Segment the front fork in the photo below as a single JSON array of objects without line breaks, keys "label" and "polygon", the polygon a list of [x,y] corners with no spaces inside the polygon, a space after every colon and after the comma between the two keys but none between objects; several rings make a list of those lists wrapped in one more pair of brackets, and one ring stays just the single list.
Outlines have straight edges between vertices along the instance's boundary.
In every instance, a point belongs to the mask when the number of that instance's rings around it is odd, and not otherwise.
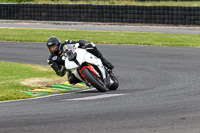
[{"label": "front fork", "polygon": [[92,72],[95,76],[100,77],[99,73],[94,69],[92,65],[88,64],[88,65],[81,68],[80,73],[83,78],[88,82],[84,75],[83,76],[82,71],[86,68],[88,68],[90,72]]},{"label": "front fork", "polygon": [[[87,81],[89,83],[85,77],[82,73],[82,70],[86,68],[88,68],[90,72],[91,72],[96,76],[99,78],[101,78],[101,77],[98,72],[94,69],[92,65],[88,64],[87,65],[87,66],[82,67],[80,71],[81,76],[86,80],[84,81]],[[110,77],[108,72],[109,71],[105,69],[106,77],[103,81],[106,86],[109,87],[110,83]]]}]

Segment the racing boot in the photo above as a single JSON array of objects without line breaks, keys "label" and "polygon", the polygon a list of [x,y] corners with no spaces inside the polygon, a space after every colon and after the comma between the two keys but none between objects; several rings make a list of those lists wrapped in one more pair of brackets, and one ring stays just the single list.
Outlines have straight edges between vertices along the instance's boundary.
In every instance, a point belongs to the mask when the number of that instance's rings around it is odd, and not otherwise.
[{"label": "racing boot", "polygon": [[75,74],[72,74],[69,70],[67,76],[68,74],[68,80],[71,85],[75,85],[77,83],[82,82],[73,75]]},{"label": "racing boot", "polygon": [[109,69],[112,70],[114,67],[114,65],[103,57],[102,55],[101,58],[100,58],[104,66],[105,66]]}]

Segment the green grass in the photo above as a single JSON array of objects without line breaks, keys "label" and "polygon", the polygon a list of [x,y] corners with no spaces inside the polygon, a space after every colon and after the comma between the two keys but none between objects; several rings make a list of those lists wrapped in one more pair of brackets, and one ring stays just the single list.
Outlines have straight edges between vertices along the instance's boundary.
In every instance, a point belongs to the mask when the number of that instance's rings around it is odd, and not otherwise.
[{"label": "green grass", "polygon": [[28,2],[45,3],[68,3],[66,4],[71,3],[78,4],[82,3],[87,4],[111,4],[128,5],[138,5],[155,6],[200,6],[200,2],[198,1],[177,1],[173,0],[163,1],[148,1],[148,0],[144,2],[139,2],[136,0],[0,0],[0,3],[9,3]]},{"label": "green grass", "polygon": [[[0,61],[0,74],[1,72],[0,79],[0,101],[9,100],[20,99],[29,98],[33,96],[20,92],[22,90],[27,90],[37,88],[30,85],[24,85],[19,82],[22,81],[26,79],[35,78],[39,78],[43,77],[48,78],[56,78],[55,76],[55,72],[51,71],[50,72],[51,68],[47,66],[33,65],[24,64],[18,63],[4,62]],[[48,72],[46,71],[49,70]]]},{"label": "green grass", "polygon": [[40,42],[46,42],[49,37],[51,36],[55,36],[59,37],[62,41],[67,40],[78,40],[83,39],[94,42],[94,43],[113,44],[130,44],[145,45],[149,45],[170,46],[200,46],[200,34],[186,34],[164,33],[147,33],[133,32],[104,31],[93,31],[77,30],[73,30],[51,29],[34,29],[30,28],[26,29],[14,28],[0,28],[0,40],[9,41],[19,41]]}]

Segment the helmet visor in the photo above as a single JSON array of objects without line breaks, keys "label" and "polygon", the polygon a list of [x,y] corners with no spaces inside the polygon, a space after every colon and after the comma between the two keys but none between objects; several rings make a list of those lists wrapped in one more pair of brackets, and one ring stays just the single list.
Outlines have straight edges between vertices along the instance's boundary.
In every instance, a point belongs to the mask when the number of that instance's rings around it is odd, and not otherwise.
[{"label": "helmet visor", "polygon": [[53,46],[49,46],[49,50],[52,52],[58,51],[57,50],[58,46],[56,45],[51,45]]}]

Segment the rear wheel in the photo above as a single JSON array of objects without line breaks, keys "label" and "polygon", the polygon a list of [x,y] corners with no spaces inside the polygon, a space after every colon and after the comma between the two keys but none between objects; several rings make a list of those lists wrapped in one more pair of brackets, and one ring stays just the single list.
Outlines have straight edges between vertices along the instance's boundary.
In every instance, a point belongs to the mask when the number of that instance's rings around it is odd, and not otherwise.
[{"label": "rear wheel", "polygon": [[108,89],[111,90],[117,90],[117,89],[119,85],[119,83],[116,77],[115,76],[111,76],[111,77],[114,82]]},{"label": "rear wheel", "polygon": [[104,84],[102,80],[96,76],[91,72],[90,72],[88,68],[86,68],[82,70],[82,73],[88,81],[89,82],[93,85],[91,86],[94,86],[98,91],[102,92],[106,92],[107,90],[107,89]]}]

